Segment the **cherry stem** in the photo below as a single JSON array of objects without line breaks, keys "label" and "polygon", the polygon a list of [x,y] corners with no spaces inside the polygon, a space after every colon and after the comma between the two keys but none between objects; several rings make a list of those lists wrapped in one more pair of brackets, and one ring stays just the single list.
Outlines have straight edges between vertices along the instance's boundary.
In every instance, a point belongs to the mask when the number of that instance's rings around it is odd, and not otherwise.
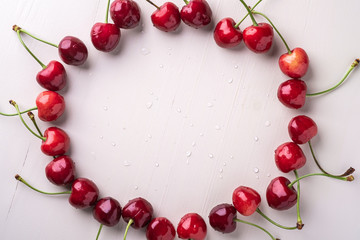
[{"label": "cherry stem", "polygon": [[315,96],[327,93],[332,91],[339,87],[347,78],[351,72],[352,72],[355,67],[359,65],[360,61],[359,59],[355,59],[348,70],[345,75],[340,82],[331,88],[328,89],[323,91],[309,94],[306,94],[306,96]]},{"label": "cherry stem", "polygon": [[308,141],[308,144],[313,158],[315,162],[318,167],[323,173],[337,177],[343,177],[347,176],[351,174],[355,171],[355,169],[351,167],[346,171],[343,174],[339,175],[334,175],[329,173],[322,168],[317,159],[315,155],[314,151],[312,147],[311,141]]},{"label": "cherry stem", "polygon": [[71,194],[71,191],[60,192],[54,193],[45,192],[37,189],[32,186],[24,180],[21,176],[17,174],[16,176],[15,174],[15,179],[21,182],[30,188],[37,192],[48,195],[56,195],[67,194]]},{"label": "cherry stem", "polygon": [[[240,22],[237,23],[234,27],[234,28],[238,28],[243,21],[249,16],[249,13],[247,13]],[[251,12],[252,11],[257,7],[257,6],[261,1],[262,3],[262,0],[259,0],[252,8],[250,7],[249,6]]]},{"label": "cherry stem", "polygon": [[39,41],[54,47],[58,48],[58,45],[55,44],[44,40],[37,37],[31,34],[25,30],[21,28],[16,25],[14,25],[13,28],[14,31],[18,31],[19,29],[19,31],[24,33],[33,38]]},{"label": "cherry stem", "polygon": [[240,1],[244,6],[248,12],[248,15],[249,13],[251,19],[253,23],[253,26],[258,26],[258,25],[252,13],[246,4],[243,0],[240,0]]},{"label": "cherry stem", "polygon": [[354,179],[353,175],[350,175],[346,177],[340,177],[327,174],[323,173],[314,173],[310,174],[304,175],[298,178],[289,184],[288,187],[290,188],[297,182],[305,178],[313,176],[323,176],[340,180],[345,181],[353,181]]},{"label": "cherry stem", "polygon": [[160,9],[160,7],[156,5],[156,4],[149,0],[146,0],[146,1],[158,9]]},{"label": "cherry stem", "polygon": [[36,122],[36,120],[34,114],[32,112],[28,112],[27,114],[33,123],[37,130],[40,136],[43,137],[43,135],[38,126]]},{"label": "cherry stem", "polygon": [[267,216],[258,208],[257,207],[256,212],[257,212],[268,221],[274,225],[280,228],[288,230],[293,230],[298,228],[296,227],[287,227],[280,224],[279,224],[271,219]]},{"label": "cherry stem", "polygon": [[103,224],[100,224],[100,225],[96,238],[96,240],[98,240],[100,234],[103,226]]},{"label": "cherry stem", "polygon": [[135,221],[132,219],[130,219],[127,225],[124,236],[124,240],[126,240],[127,234],[130,227],[133,223]]},{"label": "cherry stem", "polygon": [[184,0],[184,1],[186,5],[190,3],[189,2],[188,0]]},{"label": "cherry stem", "polygon": [[23,118],[21,114],[20,113],[19,108],[16,102],[12,100],[8,101],[10,102],[10,104],[14,106],[22,122],[25,126],[33,135],[37,137],[43,141],[44,141],[47,139],[43,137],[38,135],[39,134],[37,134],[31,129],[30,128],[26,123]]},{"label": "cherry stem", "polygon": [[277,33],[283,42],[288,52],[288,54],[291,54],[292,53],[287,43],[281,34],[270,19],[264,14],[260,12],[254,11],[252,12],[255,14],[260,15],[266,19],[274,29]]},{"label": "cherry stem", "polygon": [[235,220],[234,218],[234,221],[250,225],[262,230],[263,231],[268,234],[271,238],[273,240],[280,240],[276,238],[275,238],[265,229],[261,227],[260,226],[253,223],[242,220],[236,218]]},{"label": "cherry stem", "polygon": [[110,0],[108,0],[107,7],[106,15],[105,19],[105,23],[108,23],[108,19],[110,4]]},{"label": "cherry stem", "polygon": [[[300,230],[302,229],[304,225],[301,218],[300,213],[300,181],[298,181],[297,184],[297,229]],[[300,178],[298,176],[297,170],[294,170],[294,172],[296,179]]]},{"label": "cherry stem", "polygon": [[[36,107],[35,107],[21,112],[19,113],[22,114],[35,110],[39,109]],[[0,115],[7,116],[18,116],[18,113],[10,114],[8,114],[0,112]]]}]

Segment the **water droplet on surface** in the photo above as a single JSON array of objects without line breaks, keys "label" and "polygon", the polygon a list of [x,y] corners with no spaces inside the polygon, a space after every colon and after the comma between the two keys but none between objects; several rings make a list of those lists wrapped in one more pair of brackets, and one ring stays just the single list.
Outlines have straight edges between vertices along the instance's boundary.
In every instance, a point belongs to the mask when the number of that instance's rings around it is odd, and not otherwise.
[{"label": "water droplet on surface", "polygon": [[226,166],[227,165],[225,161],[223,164],[223,166]]},{"label": "water droplet on surface", "polygon": [[150,140],[146,139],[145,138],[145,142],[148,142]]},{"label": "water droplet on surface", "polygon": [[211,108],[212,107],[214,106],[213,103],[209,102],[207,105],[207,107]]},{"label": "water droplet on surface", "polygon": [[195,125],[192,123],[188,126],[193,127]]},{"label": "water droplet on surface", "polygon": [[265,124],[266,128],[267,127],[271,126],[271,122],[270,121],[266,121]]},{"label": "water droplet on surface", "polygon": [[132,164],[128,161],[126,159],[123,163],[124,166],[130,166]]},{"label": "water droplet on surface", "polygon": [[218,177],[221,179],[223,179],[223,176],[221,175]]},{"label": "water droplet on surface", "polygon": [[138,190],[138,186],[134,186],[134,189],[137,190]]},{"label": "water droplet on surface", "polygon": [[221,130],[221,127],[218,125],[216,125],[215,128],[217,130]]},{"label": "water droplet on surface", "polygon": [[152,136],[151,134],[150,134],[148,134],[148,138],[150,138],[151,140]]},{"label": "water droplet on surface", "polygon": [[190,157],[192,153],[191,151],[187,151],[186,154],[187,157]]},{"label": "water droplet on surface", "polygon": [[152,91],[148,94],[153,95],[154,93]]},{"label": "water droplet on surface", "polygon": [[230,157],[230,159],[233,159],[234,158],[231,154]]},{"label": "water droplet on surface", "polygon": [[112,146],[114,146],[115,148],[116,144],[115,142],[114,142],[112,142]]},{"label": "water droplet on surface", "polygon": [[204,133],[201,133],[198,135],[203,136],[204,136]]},{"label": "water droplet on surface", "polygon": [[254,170],[255,173],[258,173],[259,171],[259,169],[255,167]]},{"label": "water droplet on surface", "polygon": [[235,65],[234,68],[237,69],[238,69],[238,65]]},{"label": "water droplet on surface", "polygon": [[229,84],[233,83],[233,78],[230,78],[228,81]]},{"label": "water droplet on surface", "polygon": [[159,163],[155,163],[155,167],[159,167]]},{"label": "water droplet on surface", "polygon": [[154,104],[151,102],[147,102],[146,105],[146,106],[149,110],[152,106]]},{"label": "water droplet on surface", "polygon": [[212,154],[207,155],[210,157],[208,158],[213,158],[215,156]]},{"label": "water droplet on surface", "polygon": [[255,143],[256,142],[260,141],[259,140],[259,139],[256,135],[254,138]]},{"label": "water droplet on surface", "polygon": [[181,113],[181,108],[178,108],[177,111],[179,113]]},{"label": "water droplet on surface", "polygon": [[160,64],[159,67],[162,68],[164,67],[163,64]]},{"label": "water droplet on surface", "polygon": [[220,167],[219,172],[222,173],[223,171],[222,167],[221,169]]},{"label": "water droplet on surface", "polygon": [[99,136],[100,139],[103,139],[103,136]]},{"label": "water droplet on surface", "polygon": [[141,50],[141,54],[145,56],[146,55],[150,54],[150,50],[146,48],[142,48]]},{"label": "water droplet on surface", "polygon": [[103,107],[104,111],[107,111],[109,109],[107,108],[109,107],[105,106]]},{"label": "water droplet on surface", "polygon": [[189,165],[190,162],[188,158],[186,161],[187,166],[188,165]]},{"label": "water droplet on surface", "polygon": [[267,177],[271,177],[271,174],[269,173],[268,172]]},{"label": "water droplet on surface", "polygon": [[194,148],[196,146],[196,142],[192,142],[191,146],[192,145]]}]

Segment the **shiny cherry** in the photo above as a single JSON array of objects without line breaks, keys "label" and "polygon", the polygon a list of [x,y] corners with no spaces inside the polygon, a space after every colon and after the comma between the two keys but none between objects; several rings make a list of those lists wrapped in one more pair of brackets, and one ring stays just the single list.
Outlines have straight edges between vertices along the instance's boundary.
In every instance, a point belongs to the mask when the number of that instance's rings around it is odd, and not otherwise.
[{"label": "shiny cherry", "polygon": [[76,172],[75,169],[75,165],[73,161],[69,156],[64,155],[58,157],[53,160],[46,166],[45,171],[47,179],[51,182],[56,185],[66,185],[70,184],[74,181]]},{"label": "shiny cherry", "polygon": [[236,46],[240,44],[242,40],[242,33],[239,27],[235,27],[236,25],[235,21],[231,18],[225,18],[221,20],[220,20],[218,24],[216,26],[214,32],[214,39],[217,45],[224,48],[231,48]]},{"label": "shiny cherry", "polygon": [[176,30],[179,26],[181,22],[180,14],[179,11],[178,7],[174,4],[170,2],[165,3],[159,7],[157,6],[152,2],[148,0],[146,0],[150,3],[154,5],[158,9],[151,15],[151,19],[154,26],[160,30],[166,32],[171,32]]},{"label": "shiny cherry", "polygon": [[129,0],[116,0],[111,4],[110,9],[110,15],[115,24],[118,28],[122,28],[127,29],[134,28],[139,25],[140,21],[140,9],[138,5],[135,1]]},{"label": "shiny cherry", "polygon": [[44,133],[44,135],[45,141],[42,141],[41,148],[42,152],[47,155],[52,156],[64,155],[69,149],[70,147],[70,139],[66,132],[59,128],[55,127],[49,127]]},{"label": "shiny cherry", "polygon": [[180,12],[181,18],[185,24],[195,28],[201,28],[211,23],[212,17],[212,12],[210,7],[206,0],[201,0],[184,0],[185,4],[187,5],[183,6]]},{"label": "shiny cherry", "polygon": [[202,217],[196,213],[188,213],[182,217],[177,227],[177,233],[179,238],[182,239],[202,240],[205,239],[207,233],[207,229],[206,224]]},{"label": "shiny cherry", "polygon": [[77,66],[84,64],[88,56],[88,51],[85,44],[79,39],[75,37],[71,36],[65,36],[60,42],[58,46],[58,50],[61,60],[67,64]]},{"label": "shiny cherry", "polygon": [[245,45],[252,51],[256,53],[264,53],[270,50],[271,46],[272,46],[273,36],[273,29],[270,24],[264,23],[259,23],[258,26],[250,26],[244,29],[243,33],[243,37]]},{"label": "shiny cherry", "polygon": [[307,86],[305,82],[299,79],[291,79],[282,83],[279,87],[277,92],[277,96],[280,102],[286,106],[287,107],[295,109],[298,109],[304,106],[306,98],[306,96]]},{"label": "shiny cherry", "polygon": [[261,198],[259,194],[253,189],[248,187],[242,186],[240,186],[234,190],[232,198],[234,206],[239,213],[245,216],[249,216],[253,214],[256,210],[260,204],[261,200]]},{"label": "shiny cherry", "polygon": [[131,218],[133,220],[133,224],[131,226],[136,229],[145,227],[151,220],[152,218],[153,212],[153,208],[151,204],[146,200],[142,198],[139,198],[141,197],[130,200],[123,208],[122,216],[125,222],[129,222]]},{"label": "shiny cherry", "polygon": [[167,218],[161,217],[157,217],[152,220],[147,227],[146,232],[146,236],[147,240],[173,240],[175,237],[175,229],[173,225]]},{"label": "shiny cherry", "polygon": [[44,91],[37,96],[36,101],[36,105],[38,109],[38,116],[42,121],[46,121],[48,122],[57,120],[64,112],[65,110],[65,102],[63,97],[59,94],[53,91]]},{"label": "shiny cherry", "polygon": [[281,176],[277,177],[272,180],[267,188],[266,193],[266,198],[269,206],[274,209],[279,210],[285,210],[289,209],[295,205],[296,205],[297,201],[297,193],[294,187],[289,188],[288,186],[291,182],[286,178]]},{"label": "shiny cherry", "polygon": [[117,46],[120,40],[121,34],[120,30],[115,24],[107,23],[95,23],[91,30],[91,40],[93,44],[96,49],[105,52],[109,52],[115,49]]},{"label": "shiny cherry", "polygon": [[99,191],[97,185],[96,187],[95,183],[90,180],[86,178],[77,178],[73,183],[71,189],[71,193],[69,199],[69,203],[74,207],[78,209],[83,209],[87,208],[96,204],[99,195]]},{"label": "shiny cherry", "polygon": [[296,48],[291,51],[291,53],[286,53],[280,56],[279,61],[279,66],[282,72],[286,75],[292,78],[299,78],[303,77],[306,73],[308,69],[309,65],[309,59],[307,54],[304,49],[300,48]]},{"label": "shiny cherry", "polygon": [[106,226],[107,226],[111,227],[117,225],[119,221],[121,216],[121,208],[120,204],[116,199],[109,197],[104,197],[106,198],[101,198],[96,204],[93,210],[93,216],[97,221]]},{"label": "shiny cherry", "polygon": [[57,61],[51,61],[46,67],[37,74],[36,79],[39,84],[39,85],[48,90],[53,91],[58,91],[64,88],[66,84],[67,76],[64,66],[59,62]]},{"label": "shiny cherry", "polygon": [[287,173],[291,171],[299,169],[305,165],[306,163],[306,158],[301,148],[296,144],[292,142],[286,142],[278,147],[275,151],[275,162],[279,170],[285,173]]},{"label": "shiny cherry", "polygon": [[217,231],[224,233],[230,233],[236,230],[236,222],[233,220],[237,218],[236,217],[237,212],[234,206],[230,204],[224,203],[216,206],[210,211],[209,218],[210,225]]},{"label": "shiny cherry", "polygon": [[288,125],[288,131],[290,136],[293,141],[294,142],[298,144],[302,144],[306,143],[312,139],[313,137],[317,135],[317,131],[318,131],[316,123],[309,117],[308,117],[304,115],[300,115],[298,116],[297,116],[292,119],[291,120]]}]

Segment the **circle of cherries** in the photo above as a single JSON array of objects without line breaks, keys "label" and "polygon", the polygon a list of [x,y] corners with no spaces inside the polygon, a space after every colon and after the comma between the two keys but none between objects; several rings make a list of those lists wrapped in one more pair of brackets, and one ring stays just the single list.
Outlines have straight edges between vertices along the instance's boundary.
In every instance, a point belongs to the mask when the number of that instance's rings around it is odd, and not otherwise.
[{"label": "circle of cherries", "polygon": [[[65,64],[77,66],[85,64],[88,54],[87,48],[81,40],[72,36],[65,36],[58,45],[42,40],[14,24],[13,28],[21,43],[40,65],[43,69],[35,75],[39,85],[47,90],[39,94],[36,100],[36,107],[21,112],[16,102],[9,100],[18,113],[10,114],[0,113],[6,116],[18,116],[29,131],[41,140],[41,152],[54,158],[45,168],[46,177],[53,184],[66,187],[71,186],[69,191],[54,193],[45,192],[33,187],[18,174],[15,178],[37,192],[50,195],[69,194],[69,204],[78,209],[92,208],[93,216],[100,224],[96,239],[98,239],[103,225],[110,227],[117,225],[122,217],[127,224],[124,236],[125,240],[130,227],[135,229],[146,228],[146,239],[151,240],[173,240],[176,234],[182,239],[203,240],[207,234],[207,224],[198,213],[187,213],[180,220],[176,229],[169,219],[162,217],[153,217],[153,207],[146,199],[139,197],[131,200],[123,207],[112,197],[99,198],[99,190],[94,182],[86,178],[77,178],[74,161],[67,155],[70,145],[70,139],[65,131],[57,127],[49,127],[43,134],[37,125],[33,111],[38,110],[38,119],[48,122],[56,121],[65,112],[65,100],[58,92],[66,86],[67,76],[64,66],[59,62],[54,60],[45,65],[34,55],[22,40],[21,34],[26,34],[33,38],[58,49],[59,56]],[[327,172],[321,167],[312,148],[311,141],[318,133],[318,128],[314,120],[304,115],[298,115],[291,119],[288,125],[289,135],[292,141],[284,143],[276,148],[274,157],[277,168],[284,173],[294,172],[296,180],[291,182],[287,177],[279,176],[270,181],[266,191],[266,199],[269,207],[282,211],[297,206],[297,223],[293,226],[284,226],[272,220],[260,210],[261,197],[257,191],[247,186],[240,186],[233,191],[232,204],[224,203],[215,206],[209,213],[209,223],[213,229],[222,233],[230,233],[235,231],[238,222],[253,226],[265,232],[272,239],[276,239],[267,230],[256,224],[237,218],[237,212],[244,216],[250,216],[256,212],[277,227],[289,230],[301,229],[304,225],[300,216],[300,179],[312,176],[324,176],[345,181],[352,181],[354,169],[350,168],[341,175],[334,175]],[[253,9],[263,0],[258,1],[252,8],[247,6],[244,0],[239,0],[248,12],[238,24],[232,17],[225,17],[216,24],[213,34],[215,43],[222,48],[233,48],[239,46],[242,41],[249,50],[259,54],[268,52],[271,48],[275,29],[288,51],[281,55],[278,62],[281,71],[291,79],[280,84],[277,93],[279,101],[288,108],[297,109],[304,107],[306,98],[328,93],[340,86],[359,63],[358,58],[354,61],[341,81],[332,88],[317,93],[308,93],[306,82],[300,79],[305,76],[309,66],[309,58],[304,49],[298,47],[291,50],[283,37],[266,15]],[[140,24],[141,14],[139,5],[134,0],[115,0],[110,4],[108,0],[105,22],[95,23],[90,32],[91,42],[98,51],[111,52],[118,46],[121,36],[121,30],[137,28]],[[175,32],[182,22],[195,29],[207,27],[212,21],[212,11],[206,0],[184,0],[185,4],[180,10],[173,2],[166,2],[160,6],[149,0],[145,0],[156,9],[150,17],[155,28],[165,32]],[[299,145],[308,143],[314,160],[321,172],[309,174],[299,177],[297,171],[306,164],[306,157]],[[33,131],[25,122],[22,116],[26,112],[37,130]],[[253,23],[242,31],[239,26],[248,15]],[[259,15],[266,19],[268,23],[255,21],[254,15]],[[109,13],[113,23],[108,23]]]}]

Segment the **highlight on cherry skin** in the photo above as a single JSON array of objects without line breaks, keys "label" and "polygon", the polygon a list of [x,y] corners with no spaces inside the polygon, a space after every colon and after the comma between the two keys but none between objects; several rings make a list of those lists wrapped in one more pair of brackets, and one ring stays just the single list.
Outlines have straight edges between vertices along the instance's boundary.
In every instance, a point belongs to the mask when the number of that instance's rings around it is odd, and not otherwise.
[{"label": "highlight on cherry skin", "polygon": [[212,11],[207,1],[205,0],[184,0],[184,1],[186,5],[182,7],[180,13],[182,21],[189,26],[197,29],[198,28],[202,28],[210,24],[212,20]]},{"label": "highlight on cherry skin", "polygon": [[140,24],[141,14],[140,9],[138,5],[135,1],[131,0],[116,0],[111,3],[110,10],[110,14],[111,18],[116,26],[119,28],[127,29],[131,29],[136,27]]},{"label": "highlight on cherry skin", "polygon": [[147,240],[171,240],[175,239],[175,233],[176,235],[175,229],[173,225],[167,218],[163,217],[158,217],[153,219],[152,219],[150,223],[148,225],[146,231],[146,236]]},{"label": "highlight on cherry skin", "polygon": [[152,14],[151,16],[151,20],[154,26],[155,27],[160,30],[166,32],[172,32],[176,30],[180,25],[181,21],[179,10],[178,8],[174,3],[170,2],[166,2],[162,5],[160,7],[156,5],[156,4],[149,0],[145,0],[157,8]]},{"label": "highlight on cherry skin", "polygon": [[199,214],[195,213],[186,213],[180,220],[177,227],[177,233],[179,238],[182,239],[202,240],[206,238],[207,232],[207,228],[206,224],[204,220]]}]

